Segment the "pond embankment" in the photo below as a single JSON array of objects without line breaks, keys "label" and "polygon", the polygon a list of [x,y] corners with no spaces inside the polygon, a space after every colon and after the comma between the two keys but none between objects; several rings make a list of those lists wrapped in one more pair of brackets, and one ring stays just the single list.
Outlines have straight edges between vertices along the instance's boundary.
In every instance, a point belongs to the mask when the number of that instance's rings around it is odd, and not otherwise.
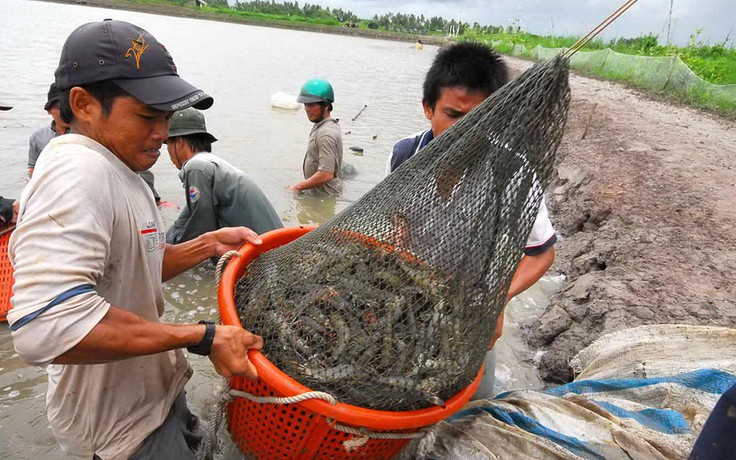
[{"label": "pond embankment", "polygon": [[[557,175],[548,191],[547,203],[560,238],[554,268],[568,277],[564,287],[553,296],[545,313],[526,324],[525,335],[530,343],[546,350],[540,362],[541,377],[552,382],[565,382],[574,377],[568,363],[572,356],[602,334],[642,324],[669,323],[736,327],[736,230],[736,122],[688,108],[659,102],[618,84],[571,75],[572,100],[566,130],[558,156]],[[506,58],[517,73],[530,66],[530,62]]]}]

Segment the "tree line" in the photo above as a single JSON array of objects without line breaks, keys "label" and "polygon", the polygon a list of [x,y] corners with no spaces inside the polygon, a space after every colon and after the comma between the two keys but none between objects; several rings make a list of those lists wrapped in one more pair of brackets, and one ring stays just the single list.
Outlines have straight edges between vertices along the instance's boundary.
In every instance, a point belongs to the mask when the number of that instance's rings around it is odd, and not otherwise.
[{"label": "tree line", "polygon": [[[480,34],[511,32],[512,26],[488,26],[477,23],[471,24],[453,19],[447,20],[439,16],[426,17],[421,15],[398,13],[389,13],[381,15],[375,15],[370,19],[361,19],[351,11],[338,8],[323,7],[316,4],[305,3],[301,6],[298,1],[292,2],[277,2],[273,0],[254,0],[246,2],[237,1],[233,6],[228,5],[227,0],[208,0],[209,6],[227,7],[244,12],[288,16],[298,16],[316,19],[333,19],[343,23],[350,23],[355,24],[361,22],[372,28],[419,34],[438,33],[458,35],[462,35],[470,31]],[[175,2],[178,0],[169,0]]]},{"label": "tree line", "polygon": [[289,2],[277,3],[274,1],[253,0],[248,2],[242,2],[238,1],[231,8],[241,11],[255,13],[289,16],[299,16],[317,19],[334,19],[340,22],[359,22],[361,19],[351,12],[338,8],[332,9],[315,4],[306,3],[300,6],[299,2]]}]

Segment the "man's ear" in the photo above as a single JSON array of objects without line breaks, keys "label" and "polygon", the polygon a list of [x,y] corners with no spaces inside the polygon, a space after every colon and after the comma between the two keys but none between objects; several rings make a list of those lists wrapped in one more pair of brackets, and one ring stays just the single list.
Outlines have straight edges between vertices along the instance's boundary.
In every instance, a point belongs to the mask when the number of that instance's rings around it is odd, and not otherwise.
[{"label": "man's ear", "polygon": [[77,120],[83,123],[88,124],[102,115],[102,107],[99,101],[91,95],[88,91],[81,87],[75,87],[70,90],[69,99],[70,106],[74,115]]},{"label": "man's ear", "polygon": [[422,100],[422,103],[424,111],[425,117],[430,121],[432,120],[434,111],[433,109],[426,100]]}]

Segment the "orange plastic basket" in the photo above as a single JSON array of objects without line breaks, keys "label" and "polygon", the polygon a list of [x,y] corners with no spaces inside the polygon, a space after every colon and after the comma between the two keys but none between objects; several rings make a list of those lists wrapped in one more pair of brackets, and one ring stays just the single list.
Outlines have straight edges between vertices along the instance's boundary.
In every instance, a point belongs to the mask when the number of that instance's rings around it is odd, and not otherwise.
[{"label": "orange plastic basket", "polygon": [[[233,440],[245,454],[260,460],[271,459],[351,459],[355,458],[392,459],[411,439],[381,439],[371,438],[362,446],[348,450],[343,443],[358,436],[346,433],[335,428],[333,424],[338,423],[356,428],[364,428],[374,432],[413,433],[448,417],[462,408],[477,390],[483,371],[482,367],[477,378],[467,387],[446,401],[446,405],[411,411],[379,411],[341,403],[334,405],[322,400],[314,399],[288,405],[256,403],[244,398],[236,398],[228,406],[228,427]],[[241,326],[234,299],[234,289],[238,279],[242,277],[248,264],[262,253],[286,244],[315,228],[309,225],[275,230],[261,235],[262,246],[247,244],[239,249],[240,257],[231,260],[225,269],[218,290],[219,308],[224,324]],[[231,388],[260,396],[288,397],[311,391],[281,371],[259,352],[251,349],[249,357],[259,372],[259,378],[254,382],[241,377],[231,378]]]},{"label": "orange plastic basket", "polygon": [[13,278],[13,268],[10,262],[8,254],[8,243],[14,227],[1,231],[0,234],[0,321],[5,321],[7,313],[11,309],[11,304],[10,300],[12,296]]}]

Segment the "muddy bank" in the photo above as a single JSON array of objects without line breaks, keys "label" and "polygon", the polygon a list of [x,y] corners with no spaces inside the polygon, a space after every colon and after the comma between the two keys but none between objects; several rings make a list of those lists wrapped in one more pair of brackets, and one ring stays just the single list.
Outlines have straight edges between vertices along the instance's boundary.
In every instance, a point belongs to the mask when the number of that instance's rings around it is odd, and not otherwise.
[{"label": "muddy bank", "polygon": [[[654,101],[620,85],[578,76],[571,76],[572,102],[565,136],[559,152],[556,177],[548,192],[548,204],[559,238],[555,269],[569,278],[561,291],[555,294],[543,315],[523,326],[528,343],[546,350],[540,363],[542,377],[549,382],[566,382],[574,377],[567,363],[572,356],[602,334],[642,324],[671,323],[736,327],[736,288],[733,283],[736,261],[736,123],[697,111]],[[506,58],[516,72],[530,66],[528,62]]]}]

